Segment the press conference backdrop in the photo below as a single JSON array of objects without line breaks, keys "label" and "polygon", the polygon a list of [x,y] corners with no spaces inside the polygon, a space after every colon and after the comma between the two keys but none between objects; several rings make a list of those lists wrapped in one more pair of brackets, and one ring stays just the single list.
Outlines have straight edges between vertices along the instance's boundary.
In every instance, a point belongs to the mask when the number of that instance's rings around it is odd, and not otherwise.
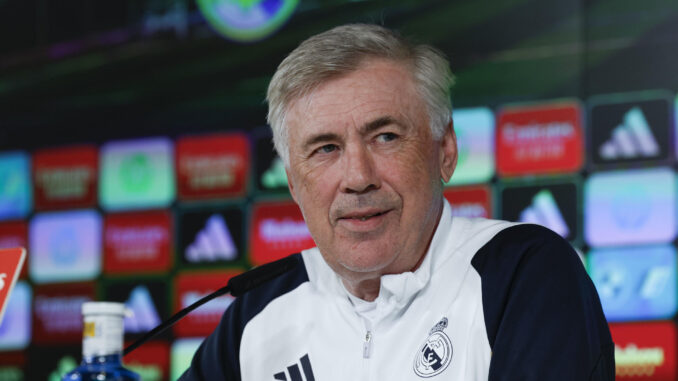
[{"label": "press conference backdrop", "polygon": [[[457,80],[453,91],[454,121],[460,147],[458,168],[445,193],[455,215],[498,218],[543,224],[567,239],[577,249],[598,290],[615,342],[618,380],[676,380],[676,285],[677,185],[676,106],[678,87],[678,3],[672,0],[628,1],[513,0],[499,1],[254,1],[160,0],[101,2],[82,0],[2,0],[0,8],[0,246],[27,246],[28,261],[0,328],[0,380],[56,380],[79,361],[81,336],[80,303],[90,300],[124,301],[135,315],[125,321],[126,337],[130,341],[244,270],[314,245],[299,211],[287,193],[284,167],[272,150],[263,101],[266,85],[277,64],[302,38],[346,22],[377,22],[441,48],[450,58]],[[202,337],[209,334],[232,299],[223,296],[197,310],[172,329],[128,356],[125,362],[146,380],[175,379],[185,368]]]}]

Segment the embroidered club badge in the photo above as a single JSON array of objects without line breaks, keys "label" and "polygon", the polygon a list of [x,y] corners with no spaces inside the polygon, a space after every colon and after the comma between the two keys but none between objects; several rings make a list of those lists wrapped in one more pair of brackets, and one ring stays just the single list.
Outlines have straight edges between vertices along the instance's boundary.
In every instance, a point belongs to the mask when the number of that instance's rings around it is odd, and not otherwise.
[{"label": "embroidered club badge", "polygon": [[448,327],[448,319],[444,316],[429,332],[429,336],[415,355],[413,367],[415,374],[421,377],[426,378],[435,376],[443,372],[451,362],[453,351],[451,340],[443,330]]}]

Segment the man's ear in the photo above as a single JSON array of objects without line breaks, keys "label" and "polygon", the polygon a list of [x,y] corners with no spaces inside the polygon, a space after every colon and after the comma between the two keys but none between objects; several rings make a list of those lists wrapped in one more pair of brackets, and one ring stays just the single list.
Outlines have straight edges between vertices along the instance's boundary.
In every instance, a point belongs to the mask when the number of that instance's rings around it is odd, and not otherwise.
[{"label": "man's ear", "polygon": [[445,183],[449,181],[456,167],[458,158],[457,141],[452,120],[450,120],[440,141],[440,158],[441,178]]}]

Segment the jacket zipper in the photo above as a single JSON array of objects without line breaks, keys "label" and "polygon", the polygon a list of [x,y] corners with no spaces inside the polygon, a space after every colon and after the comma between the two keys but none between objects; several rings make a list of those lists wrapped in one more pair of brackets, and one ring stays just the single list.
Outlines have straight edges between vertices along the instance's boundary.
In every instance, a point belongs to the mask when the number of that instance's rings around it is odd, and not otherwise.
[{"label": "jacket zipper", "polygon": [[365,340],[363,344],[363,358],[367,360],[370,356],[371,352],[371,344],[372,334],[370,330],[367,330],[365,337]]}]

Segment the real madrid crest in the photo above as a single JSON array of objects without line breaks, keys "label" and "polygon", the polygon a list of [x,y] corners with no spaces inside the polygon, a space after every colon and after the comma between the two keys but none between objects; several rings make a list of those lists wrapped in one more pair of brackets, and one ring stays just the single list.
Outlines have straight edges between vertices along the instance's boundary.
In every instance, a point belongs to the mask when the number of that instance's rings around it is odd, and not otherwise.
[{"label": "real madrid crest", "polygon": [[429,332],[429,336],[415,355],[413,367],[415,372],[418,376],[426,378],[435,376],[444,371],[451,362],[453,350],[451,340],[443,330],[448,327],[448,319],[444,316]]}]

